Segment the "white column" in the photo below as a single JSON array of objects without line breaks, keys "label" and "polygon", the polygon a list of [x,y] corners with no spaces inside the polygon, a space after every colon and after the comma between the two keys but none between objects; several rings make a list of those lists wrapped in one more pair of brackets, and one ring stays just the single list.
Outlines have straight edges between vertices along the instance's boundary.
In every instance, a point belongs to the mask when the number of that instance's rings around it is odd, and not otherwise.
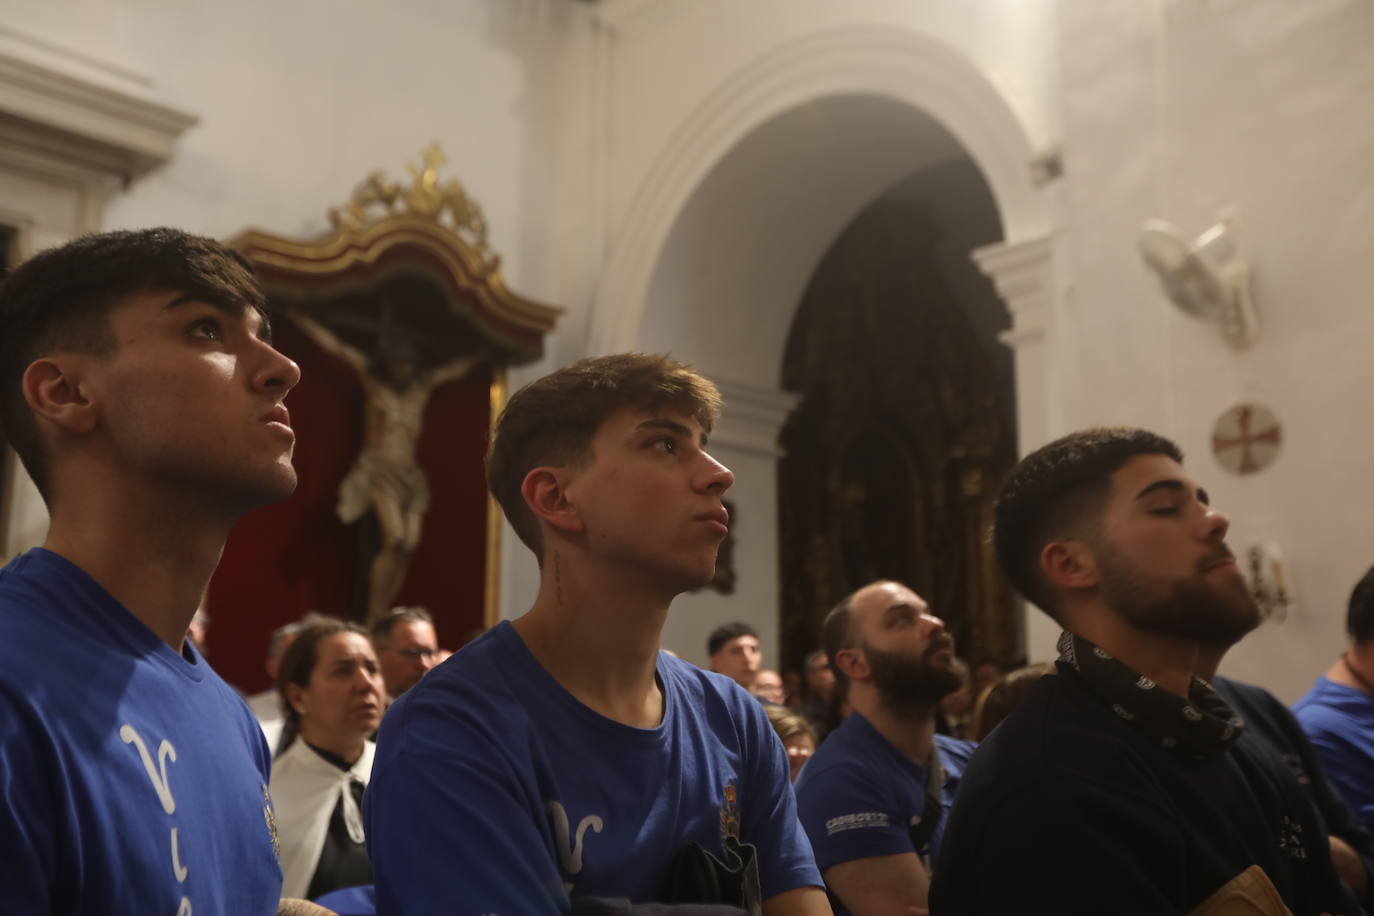
[{"label": "white column", "polygon": [[[116,67],[6,29],[0,33],[0,222],[18,232],[17,243],[21,258],[102,227],[105,200],[113,190],[173,156],[177,138],[199,118],[150,100],[145,82]],[[46,507],[14,454],[0,454],[0,566],[15,554],[43,542],[48,526]]]},{"label": "white column", "polygon": [[[1054,238],[1048,235],[1024,241],[988,245],[971,252],[972,261],[993,281],[1012,318],[1012,327],[999,338],[1014,351],[1019,451],[1023,455],[1045,443],[1063,430],[1055,374],[1055,303]],[[1026,626],[1026,651],[1031,662],[1053,659],[1060,628],[1046,615],[1027,603]]]}]

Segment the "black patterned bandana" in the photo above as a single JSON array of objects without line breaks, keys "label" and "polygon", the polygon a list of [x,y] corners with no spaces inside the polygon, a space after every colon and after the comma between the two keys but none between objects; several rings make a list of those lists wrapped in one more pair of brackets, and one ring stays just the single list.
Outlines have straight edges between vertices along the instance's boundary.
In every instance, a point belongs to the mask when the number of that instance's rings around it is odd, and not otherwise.
[{"label": "black patterned bandana", "polygon": [[1194,676],[1190,679],[1189,694],[1186,699],[1158,687],[1154,681],[1134,671],[1109,653],[1080,636],[1065,631],[1060,637],[1058,667],[1065,672],[1071,670],[1081,676],[1096,693],[1109,704],[1115,714],[1159,739],[1164,748],[1199,758],[1210,757],[1227,751],[1242,734],[1244,722],[1208,683]]}]

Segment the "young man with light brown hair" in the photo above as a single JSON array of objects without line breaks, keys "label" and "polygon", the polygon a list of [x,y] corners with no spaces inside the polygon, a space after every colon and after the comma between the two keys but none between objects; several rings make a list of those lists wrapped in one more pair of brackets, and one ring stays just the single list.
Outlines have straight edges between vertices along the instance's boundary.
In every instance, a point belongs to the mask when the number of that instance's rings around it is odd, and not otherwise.
[{"label": "young man with light brown hair", "polygon": [[[584,360],[528,385],[512,397],[498,423],[488,459],[488,481],[514,529],[541,562],[540,592],[527,614],[494,628],[430,674],[398,701],[384,722],[366,808],[380,914],[560,913],[609,898],[646,903],[761,903],[764,914],[830,912],[807,841],[797,822],[785,751],[758,703],[728,678],[702,671],[659,650],[660,633],[674,596],[710,582],[729,519],[721,501],[734,476],[707,452],[708,435],[720,411],[720,395],[709,381],[668,357],[625,354]],[[709,888],[686,877],[709,875]]]}]

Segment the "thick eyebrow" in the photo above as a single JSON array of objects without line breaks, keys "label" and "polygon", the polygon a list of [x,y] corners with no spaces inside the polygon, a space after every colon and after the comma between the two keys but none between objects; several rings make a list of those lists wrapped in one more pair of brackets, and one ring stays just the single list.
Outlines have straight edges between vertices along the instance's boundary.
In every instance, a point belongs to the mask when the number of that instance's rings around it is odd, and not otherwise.
[{"label": "thick eyebrow", "polygon": [[164,312],[188,304],[206,304],[234,318],[242,318],[249,307],[258,313],[260,322],[257,332],[257,337],[268,344],[272,343],[272,331],[269,318],[263,310],[254,306],[249,306],[240,301],[226,299],[219,296],[202,292],[195,293],[187,292],[179,295],[164,305]]},{"label": "thick eyebrow", "polygon": [[[636,427],[637,432],[648,430],[662,430],[670,432],[677,436],[691,438],[691,430],[683,424],[671,420],[660,418],[645,420]],[[708,442],[708,437],[704,432],[700,435],[699,442],[700,446],[704,448]]]},{"label": "thick eyebrow", "polygon": [[[1186,493],[1187,487],[1183,481],[1176,479],[1164,479],[1153,482],[1142,489],[1137,495],[1136,499],[1138,500],[1157,490],[1164,489]],[[1199,487],[1196,491],[1196,497],[1203,505],[1210,505],[1210,497],[1206,490]]]},{"label": "thick eyebrow", "polygon": [[884,613],[884,619],[888,620],[893,618],[897,612],[910,610],[920,617],[922,612],[919,607],[907,602],[899,602],[888,607]]}]

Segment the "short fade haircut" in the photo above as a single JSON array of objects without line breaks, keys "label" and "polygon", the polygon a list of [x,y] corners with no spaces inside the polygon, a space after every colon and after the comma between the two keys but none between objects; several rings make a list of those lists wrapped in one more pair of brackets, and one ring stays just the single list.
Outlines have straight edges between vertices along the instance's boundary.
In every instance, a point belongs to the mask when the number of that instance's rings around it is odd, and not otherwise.
[{"label": "short fade haircut", "polygon": [[850,678],[841,670],[837,660],[837,655],[841,650],[860,647],[863,641],[853,619],[852,602],[855,595],[870,586],[884,584],[897,584],[892,580],[881,579],[864,585],[842,598],[828,613],[822,622],[821,633],[822,650],[828,657],[829,666],[834,676],[841,695],[847,692]]},{"label": "short fade haircut", "polygon": [[755,628],[744,622],[733,622],[718,627],[710,633],[707,642],[708,656],[715,656],[728,642],[743,636],[750,636],[758,639],[759,635]]},{"label": "short fade haircut", "polygon": [[1095,537],[1097,523],[1110,491],[1110,476],[1137,455],[1163,455],[1181,463],[1184,456],[1174,443],[1153,433],[1137,428],[1090,428],[1053,441],[1025,457],[1012,469],[998,496],[994,512],[993,540],[998,561],[1009,582],[1024,596],[1059,621],[1059,596],[1042,571],[1039,557],[1045,545],[1057,539]]},{"label": "short fade haircut", "polygon": [[151,291],[178,291],[220,306],[251,306],[266,316],[266,300],[251,266],[243,256],[214,240],[167,227],[86,235],[65,245],[39,253],[17,268],[0,285],[0,432],[13,447],[46,503],[51,507],[49,467],[33,413],[23,395],[22,378],[29,364],[53,352],[75,352],[108,359],[118,346],[108,321],[109,313],[133,295]]},{"label": "short fade haircut", "polygon": [[391,635],[396,626],[404,622],[422,622],[434,625],[433,617],[425,608],[418,606],[402,606],[393,608],[373,622],[370,629],[370,634],[374,649],[380,652],[388,646]]},{"label": "short fade haircut", "polygon": [[840,688],[841,697],[849,691],[849,676],[840,670],[839,651],[848,648],[857,648],[860,642],[858,629],[855,625],[855,615],[853,615],[853,600],[859,589],[854,591],[845,596],[833,607],[820,624],[820,648],[830,662],[830,673],[835,675],[835,687]]},{"label": "short fade haircut", "polygon": [[708,433],[721,413],[721,397],[715,385],[686,365],[667,356],[630,353],[584,359],[526,385],[510,398],[496,425],[487,459],[487,484],[516,533],[543,563],[540,524],[522,496],[523,481],[532,469],[542,466],[580,466],[590,458],[592,440],[603,422],[615,411],[623,408],[652,412],[666,409],[693,419]]},{"label": "short fade haircut", "polygon": [[1354,642],[1363,644],[1374,640],[1374,568],[1370,568],[1353,588],[1349,601],[1346,622],[1347,633]]}]

